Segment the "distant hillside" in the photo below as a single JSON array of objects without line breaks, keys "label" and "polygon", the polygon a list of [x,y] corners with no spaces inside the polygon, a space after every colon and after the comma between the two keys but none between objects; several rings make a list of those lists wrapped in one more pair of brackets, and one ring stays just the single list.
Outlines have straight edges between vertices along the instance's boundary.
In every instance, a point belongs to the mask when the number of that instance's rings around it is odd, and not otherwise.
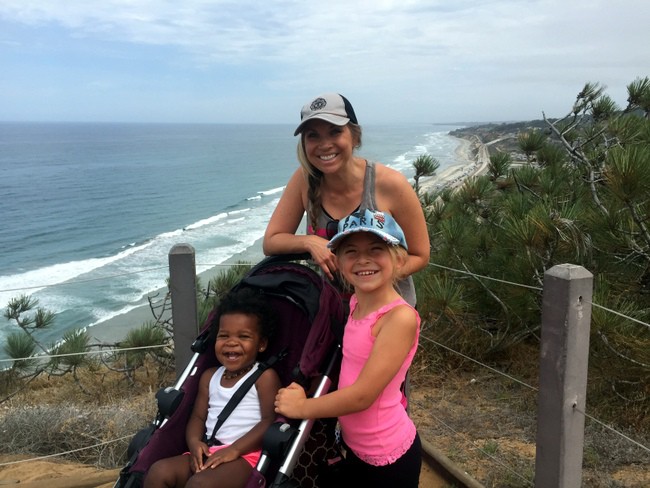
[{"label": "distant hillside", "polygon": [[490,152],[497,150],[504,152],[520,152],[517,143],[517,134],[533,130],[541,130],[550,134],[547,123],[543,120],[534,120],[532,121],[497,123],[488,123],[470,126],[452,131],[451,130],[450,135],[461,138],[470,140],[475,136],[479,138],[482,143],[489,143],[493,141],[501,140],[490,146]]}]

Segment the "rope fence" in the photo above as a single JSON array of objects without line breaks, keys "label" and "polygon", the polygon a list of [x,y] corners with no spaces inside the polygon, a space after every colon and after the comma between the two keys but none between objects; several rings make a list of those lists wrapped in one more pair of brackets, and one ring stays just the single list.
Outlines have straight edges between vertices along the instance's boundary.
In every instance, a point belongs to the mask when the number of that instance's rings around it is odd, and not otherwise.
[{"label": "rope fence", "polygon": [[[515,377],[490,366],[451,348],[432,339],[425,336],[420,336],[420,338],[425,340],[454,354],[470,361],[481,367],[516,383],[532,391],[537,392],[539,389]],[[627,441],[633,444],[647,452],[650,453],[650,448],[631,438],[624,433],[619,431],[607,424],[596,418],[577,408],[576,411],[603,427],[618,435]]]},{"label": "rope fence", "polygon": [[24,463],[54,458],[63,456],[108,445],[128,439],[130,439],[134,436],[130,435],[103,442],[81,448],[70,450],[63,452],[53,454],[18,460],[8,462],[0,463],[0,467]]},{"label": "rope fence", "polygon": [[[8,289],[0,289],[0,293],[26,291],[32,289],[40,289],[48,287],[53,287],[71,285],[95,281],[108,280],[118,277],[143,273],[165,269],[168,267],[157,267],[124,273],[116,274],[94,279],[80,280],[71,280],[64,282],[45,285]],[[510,281],[478,274],[469,271],[457,269],[435,263],[430,262],[429,266],[435,267],[447,270],[455,273],[468,275],[474,277],[509,285],[541,292],[544,288]],[[590,305],[623,318],[644,326],[650,328],[650,324],[590,301]],[[204,267],[207,269],[218,267],[249,266],[243,263],[219,264],[197,264],[197,267]]]},{"label": "rope fence", "polygon": [[95,351],[88,351],[47,355],[42,355],[18,358],[4,359],[0,359],[0,363],[5,362],[22,361],[38,359],[49,359],[74,356],[80,356],[119,353],[129,351],[156,349],[169,347],[169,344],[157,344],[159,345],[143,346],[107,349],[103,349]]},{"label": "rope fence", "polygon": [[[0,364],[8,362],[38,359],[45,359],[84,355],[112,354],[130,351],[149,350],[170,347],[168,343],[149,346],[105,349],[74,353],[35,356],[22,358],[0,359]],[[538,389],[515,377],[455,350],[428,337],[421,335],[422,339],[476,364],[481,367],[533,391],[537,391]],[[21,292],[36,289],[105,280],[123,276],[149,272],[169,268],[165,267],[150,268],[93,279],[81,280],[74,280],[46,285],[17,288],[4,289],[0,292]],[[435,263],[429,263],[430,266],[446,270],[451,272],[470,276],[481,279],[542,292],[543,288],[476,274],[466,270],[460,270]],[[133,436],[125,436],[119,438],[86,447],[48,455],[4,463],[0,463],[0,467],[15,464],[63,456],[80,451],[96,448],[105,445],[129,439]],[[650,453],[650,448],[635,440],[622,432],[579,409],[575,410],[587,418],[646,452]],[[490,453],[472,441],[475,449],[510,471],[528,485],[532,486],[533,482],[506,465]],[[650,329],[650,324],[595,303],[591,301],[590,305]],[[218,267],[249,266],[245,263],[197,264],[197,267],[208,269]],[[440,419],[431,414],[432,418],[455,435],[460,436],[459,432]]]}]

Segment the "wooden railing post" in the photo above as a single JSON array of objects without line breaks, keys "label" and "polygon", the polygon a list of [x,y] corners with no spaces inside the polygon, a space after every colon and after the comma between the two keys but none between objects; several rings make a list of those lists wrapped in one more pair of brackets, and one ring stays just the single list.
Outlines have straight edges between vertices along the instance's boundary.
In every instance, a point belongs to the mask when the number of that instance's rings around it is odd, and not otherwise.
[{"label": "wooden railing post", "polygon": [[538,396],[535,483],[535,488],[577,488],[581,486],[588,358],[593,284],[593,275],[582,267],[570,264],[556,265],[545,273],[544,282],[542,316],[539,391]]},{"label": "wooden railing post", "polygon": [[173,246],[169,253],[169,262],[170,280],[169,287],[171,295],[175,359],[175,367],[177,378],[179,377],[189,362],[193,354],[190,347],[199,334],[198,325],[195,253],[194,248],[188,244],[178,244]]}]

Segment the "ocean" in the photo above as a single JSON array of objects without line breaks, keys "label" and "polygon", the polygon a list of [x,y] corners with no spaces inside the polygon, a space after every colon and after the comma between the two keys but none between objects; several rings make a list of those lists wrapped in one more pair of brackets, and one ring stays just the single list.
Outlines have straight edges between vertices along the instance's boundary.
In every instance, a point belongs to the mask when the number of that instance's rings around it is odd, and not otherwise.
[{"label": "ocean", "polygon": [[[61,123],[0,123],[0,306],[3,311],[12,298],[27,294],[38,300],[39,306],[56,313],[53,326],[37,333],[44,344],[53,344],[69,329],[92,327],[143,304],[143,299],[166,285],[169,250],[177,243],[190,243],[196,250],[197,272],[205,271],[248,249],[263,236],[265,227],[286,183],[297,165],[292,125]],[[411,178],[413,174],[411,162],[425,152],[440,160],[442,170],[456,162],[455,151],[459,142],[447,133],[459,126],[415,124],[390,126],[363,126],[363,145],[358,155],[389,165]],[[0,345],[17,326],[2,316],[0,320]],[[0,347],[0,358],[7,358],[4,349]]]}]

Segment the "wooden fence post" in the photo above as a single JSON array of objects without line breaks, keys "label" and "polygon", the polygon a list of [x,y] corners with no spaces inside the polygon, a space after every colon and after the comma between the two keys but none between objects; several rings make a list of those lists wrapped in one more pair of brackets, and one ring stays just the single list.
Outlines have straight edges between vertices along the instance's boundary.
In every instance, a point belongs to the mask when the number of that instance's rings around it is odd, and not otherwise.
[{"label": "wooden fence post", "polygon": [[179,377],[189,362],[193,354],[190,347],[198,335],[198,325],[195,253],[194,248],[188,244],[178,244],[173,246],[169,253],[170,282],[169,287],[171,295],[176,375]]},{"label": "wooden fence post", "polygon": [[569,264],[561,264],[553,267],[545,272],[543,296],[539,388],[538,395],[535,482],[535,488],[580,488],[582,480],[582,470],[587,374],[593,281],[593,275],[583,267]]}]

